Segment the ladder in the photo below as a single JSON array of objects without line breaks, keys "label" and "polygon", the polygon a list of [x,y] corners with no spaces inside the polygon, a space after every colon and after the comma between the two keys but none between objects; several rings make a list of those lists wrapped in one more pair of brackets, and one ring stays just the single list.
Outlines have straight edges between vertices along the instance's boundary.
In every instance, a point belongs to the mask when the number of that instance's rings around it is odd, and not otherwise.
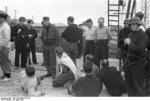
[{"label": "ladder", "polygon": [[117,39],[118,35],[119,27],[120,20],[119,22],[120,17],[119,16],[120,8],[119,1],[121,0],[114,0],[116,1],[112,0],[108,0],[108,28],[109,26],[111,33],[112,31],[112,36],[113,38],[110,49],[110,57],[117,58],[118,58],[118,47],[117,49],[118,37]]},{"label": "ladder", "polygon": [[113,0],[111,3],[111,0],[108,0],[108,27],[112,28],[112,27],[115,29],[111,29],[111,31],[115,31],[119,30],[115,28],[120,28],[119,27],[119,14],[120,10],[119,1],[121,0],[116,0],[119,2],[115,3],[114,2]]},{"label": "ladder", "polygon": [[[112,38],[113,38],[110,43],[111,43],[110,47],[109,48],[109,57],[114,58],[119,58],[119,54],[119,50],[117,46],[118,46],[118,32],[120,27],[119,22],[120,24],[119,18],[120,20],[119,12],[120,14],[120,4],[121,0],[108,0],[108,28],[109,26],[111,33],[112,31]],[[121,60],[119,59],[119,67],[121,67]]]},{"label": "ladder", "polygon": [[[114,51],[109,53],[111,54],[109,55],[114,54],[114,56],[109,56],[114,58],[115,55],[115,58],[119,58],[119,68],[123,67],[122,66],[122,62],[120,57],[118,46],[117,48],[118,42],[118,33],[120,29],[120,13],[121,15],[120,10],[120,6],[121,6],[125,5],[123,4],[123,0],[108,0],[108,27],[110,28],[110,32],[111,31],[114,38],[113,41],[117,43],[113,44],[111,44],[110,51]],[[128,0],[127,12],[124,14],[126,14],[126,18],[130,18],[134,16],[133,15],[136,3],[136,0]],[[113,32],[116,32],[114,35]]]}]

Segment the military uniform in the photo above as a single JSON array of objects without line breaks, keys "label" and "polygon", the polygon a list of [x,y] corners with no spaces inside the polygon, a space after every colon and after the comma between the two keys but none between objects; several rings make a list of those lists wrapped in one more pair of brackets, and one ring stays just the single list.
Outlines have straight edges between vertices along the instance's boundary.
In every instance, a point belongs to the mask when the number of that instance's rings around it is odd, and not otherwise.
[{"label": "military uniform", "polygon": [[14,34],[15,38],[15,45],[16,49],[15,56],[15,66],[17,66],[18,68],[19,64],[19,58],[21,54],[21,67],[26,67],[27,59],[27,51],[29,43],[29,40],[28,33],[29,35],[28,28],[24,25],[19,24],[13,27],[13,32],[12,33]]},{"label": "military uniform", "polygon": [[[30,30],[29,28],[29,35],[33,35],[31,36],[33,37],[29,38],[29,52],[33,53],[32,54],[32,61],[33,63],[37,63],[36,55],[35,51],[36,51],[35,38],[37,38],[37,33],[35,29],[31,28]],[[29,56],[30,56],[30,55],[29,54]]]},{"label": "military uniform", "polygon": [[43,53],[45,60],[44,59],[45,63],[47,70],[48,74],[46,75],[52,75],[54,77],[56,74],[56,60],[55,49],[59,44],[60,36],[58,31],[55,26],[50,24],[48,27],[44,26],[43,26],[42,30],[42,34],[41,38],[43,42],[44,47],[43,49],[44,53],[43,51],[44,55]]},{"label": "military uniform", "polygon": [[145,75],[145,86],[147,94],[150,95],[150,29],[149,27],[146,31],[147,36],[148,34],[149,41],[148,39],[147,53],[146,63],[145,72],[144,71]]},{"label": "military uniform", "polygon": [[[127,55],[127,61],[125,65],[125,80],[127,88],[128,96],[145,96],[144,85],[144,75],[145,59],[145,51],[147,46],[148,40],[148,36],[141,30],[139,29],[135,31],[132,31],[132,35],[131,33],[129,37],[131,41],[131,42],[132,43],[128,44]],[[140,20],[137,18],[132,18],[130,21],[131,24],[135,24],[140,25]],[[125,41],[126,43],[126,40]]]}]

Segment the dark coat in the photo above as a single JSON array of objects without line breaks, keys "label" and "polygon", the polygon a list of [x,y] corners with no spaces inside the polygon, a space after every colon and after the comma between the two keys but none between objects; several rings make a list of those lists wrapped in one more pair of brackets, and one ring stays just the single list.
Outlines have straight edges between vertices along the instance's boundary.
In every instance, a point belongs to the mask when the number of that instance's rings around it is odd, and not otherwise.
[{"label": "dark coat", "polygon": [[122,49],[122,50],[126,50],[126,46],[124,44],[124,39],[128,37],[131,32],[132,31],[128,28],[123,28],[119,31],[118,38],[118,47]]},{"label": "dark coat", "polygon": [[148,43],[148,37],[145,32],[141,31],[143,30],[137,30],[139,31],[135,31],[131,33],[129,37],[131,40],[131,44],[128,45],[127,55],[130,59],[130,57],[136,58],[134,59],[136,60],[138,56],[139,58],[144,57],[146,54],[146,50]]},{"label": "dark coat", "polygon": [[12,36],[13,36],[15,41],[16,47],[22,47],[23,45],[23,47],[27,45],[28,42],[29,44],[29,36],[28,38],[29,31],[27,27],[28,26],[17,24],[19,25],[14,26],[12,29]]},{"label": "dark coat", "polygon": [[58,46],[60,43],[60,36],[58,31],[55,25],[51,24],[47,27],[43,26],[42,30],[42,34],[41,38],[42,40],[44,45],[48,46],[55,45],[53,46]]},{"label": "dark coat", "polygon": [[108,67],[110,68],[103,68],[100,70],[99,77],[104,84],[108,92],[111,96],[121,96],[125,91],[125,86],[124,81],[119,71],[115,70],[117,69],[113,67]]},{"label": "dark coat", "polygon": [[31,46],[35,46],[35,40],[38,36],[36,30],[32,28],[30,29],[29,30],[29,35],[32,35],[32,38],[30,38],[30,44]]},{"label": "dark coat", "polygon": [[79,28],[78,27],[76,24],[72,24],[68,26],[62,34],[62,36],[60,36],[66,40],[66,41],[73,42],[77,42],[81,40],[82,40],[82,30]]}]

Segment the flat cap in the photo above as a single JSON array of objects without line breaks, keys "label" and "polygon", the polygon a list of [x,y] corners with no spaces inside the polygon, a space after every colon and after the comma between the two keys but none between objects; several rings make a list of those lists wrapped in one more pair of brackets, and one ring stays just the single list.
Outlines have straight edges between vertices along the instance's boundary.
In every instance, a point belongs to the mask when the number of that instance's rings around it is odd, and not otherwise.
[{"label": "flat cap", "polygon": [[21,17],[20,16],[19,21],[26,21],[26,18],[25,17]]}]

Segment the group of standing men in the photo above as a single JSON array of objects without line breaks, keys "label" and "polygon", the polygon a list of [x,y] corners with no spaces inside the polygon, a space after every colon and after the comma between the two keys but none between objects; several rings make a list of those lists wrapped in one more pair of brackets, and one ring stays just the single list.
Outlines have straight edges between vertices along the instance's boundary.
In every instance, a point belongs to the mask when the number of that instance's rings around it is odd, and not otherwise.
[{"label": "group of standing men", "polygon": [[14,26],[10,26],[8,22],[8,16],[5,12],[1,11],[0,14],[0,38],[1,36],[0,40],[1,46],[0,44],[1,51],[0,49],[1,57],[1,61],[2,69],[4,73],[4,76],[0,77],[5,81],[6,81],[10,80],[11,76],[11,70],[10,66],[9,54],[11,43],[12,42],[16,43],[15,44],[15,50],[16,48],[15,57],[15,63],[16,69],[18,69],[20,65],[19,60],[20,62],[20,55],[21,57],[21,67],[24,68],[27,66],[27,61],[29,60],[30,62],[30,51],[32,54],[32,60],[34,64],[37,64],[35,49],[35,38],[37,37],[37,33],[35,29],[32,28],[33,21],[32,20],[28,20],[26,25],[25,22],[26,21],[25,17],[20,17],[19,20],[19,24],[18,24]]},{"label": "group of standing men", "polygon": [[105,18],[101,17],[98,20],[98,24],[99,26],[95,28],[93,25],[93,23],[91,19],[89,19],[86,21],[87,25],[88,28],[85,31],[85,39],[86,43],[85,41],[84,57],[88,54],[90,54],[94,56],[94,58],[95,64],[99,66],[100,68],[100,61],[103,60],[107,60],[108,58],[109,48],[108,43],[109,45],[109,42],[112,38],[109,28],[104,25],[105,20],[103,19]]},{"label": "group of standing men", "polygon": [[21,57],[21,67],[24,68],[27,66],[27,62],[30,62],[30,51],[32,54],[32,60],[34,64],[37,64],[36,56],[35,51],[36,47],[35,46],[35,38],[37,37],[37,33],[35,29],[32,28],[33,21],[31,20],[27,20],[27,24],[25,24],[26,20],[26,18],[24,17],[20,17],[19,20],[19,24],[16,25],[12,27],[11,32],[11,37],[12,39],[15,43],[15,50],[16,48],[15,57],[15,65],[17,69],[20,65],[20,55]]},{"label": "group of standing men", "polygon": [[[95,28],[91,19],[87,19],[85,27],[84,25],[77,26],[79,25],[74,24],[74,17],[70,16],[67,18],[67,22],[68,26],[62,34],[60,35],[54,25],[50,24],[49,17],[43,17],[43,25],[42,32],[41,36],[44,48],[44,58],[45,64],[49,72],[48,73],[46,76],[50,76],[54,74],[55,74],[54,71],[56,66],[55,55],[54,51],[57,46],[59,46],[63,47],[65,51],[71,58],[74,62],[76,65],[76,60],[78,56],[79,53],[83,48],[84,52],[83,50],[84,57],[88,54],[90,54],[94,56],[95,63],[100,67],[100,60],[108,59],[108,44],[112,37],[110,32],[108,28],[105,26],[104,25],[104,18],[102,17],[101,16],[98,20],[99,27]],[[85,40],[85,48],[82,47],[84,46],[83,44]],[[85,32],[85,38],[83,34],[84,34]],[[86,25],[86,30],[85,28]],[[55,34],[50,34],[53,33]],[[81,52],[80,55],[82,54]]]}]

